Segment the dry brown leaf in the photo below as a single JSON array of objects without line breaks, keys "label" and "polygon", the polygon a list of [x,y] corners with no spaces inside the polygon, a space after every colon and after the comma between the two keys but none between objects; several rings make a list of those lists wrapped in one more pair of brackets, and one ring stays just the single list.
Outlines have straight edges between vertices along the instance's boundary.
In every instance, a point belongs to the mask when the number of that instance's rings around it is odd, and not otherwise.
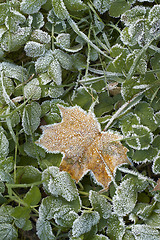
[{"label": "dry brown leaf", "polygon": [[74,180],[75,179],[77,183],[88,171],[92,171],[97,182],[98,182],[106,188],[107,188],[111,180],[111,175],[114,171],[116,167],[120,164],[128,162],[127,155],[126,156],[127,150],[119,141],[121,136],[108,132],[101,132],[100,124],[98,122],[93,113],[89,112],[90,113],[85,112],[84,110],[77,106],[73,107],[65,107],[58,105],[61,112],[62,118],[62,122],[50,125],[42,126],[43,133],[39,140],[36,143],[47,151],[53,153],[63,153],[63,158],[60,167],[60,169],[68,172]]},{"label": "dry brown leaf", "polygon": [[153,190],[154,191],[160,191],[160,177],[157,181],[157,183]]}]

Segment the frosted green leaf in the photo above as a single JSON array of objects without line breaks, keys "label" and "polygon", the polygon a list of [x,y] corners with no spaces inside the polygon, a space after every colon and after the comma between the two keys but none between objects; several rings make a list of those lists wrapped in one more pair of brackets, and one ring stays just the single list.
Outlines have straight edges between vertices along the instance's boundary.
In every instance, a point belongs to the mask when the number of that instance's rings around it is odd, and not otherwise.
[{"label": "frosted green leaf", "polygon": [[0,230],[1,240],[17,240],[18,236],[18,234],[16,228],[11,224],[6,223],[2,223],[1,225],[0,223]]},{"label": "frosted green leaf", "polygon": [[43,184],[44,189],[50,193],[54,196],[59,197],[57,196],[61,196],[69,202],[74,200],[78,198],[78,192],[76,186],[74,182],[68,173],[63,171],[61,172],[60,173],[58,168],[53,166],[54,167],[50,167],[45,170],[44,171],[42,175],[42,180],[46,179],[47,177],[48,181],[47,179]]},{"label": "frosted green leaf", "polygon": [[133,161],[139,163],[144,162],[142,163],[150,162],[154,161],[156,158],[158,151],[157,149],[150,147],[149,149],[145,150],[136,150],[133,155],[132,158]]},{"label": "frosted green leaf", "polygon": [[47,0],[22,0],[20,8],[21,11],[26,14],[33,14],[38,12],[43,4],[45,4]]},{"label": "frosted green leaf", "polygon": [[51,63],[48,69],[48,73],[50,77],[51,77],[55,84],[56,83],[58,85],[60,85],[62,82],[62,72],[60,64],[57,59],[54,59]]},{"label": "frosted green leaf", "polygon": [[74,68],[77,70],[81,70],[86,68],[86,63],[87,65],[85,56],[79,53],[77,53],[73,55]]},{"label": "frosted green leaf", "polygon": [[135,183],[131,180],[133,179],[126,179],[116,188],[116,192],[113,198],[113,208],[115,213],[120,216],[125,216],[129,214],[134,208],[136,204],[137,198],[137,193],[134,184]]},{"label": "frosted green leaf", "polygon": [[32,134],[38,127],[40,123],[41,109],[40,105],[36,102],[31,102],[33,103],[29,104],[24,108],[23,113],[22,120],[22,124],[24,131],[27,135],[32,135]]},{"label": "frosted green leaf", "polygon": [[14,128],[17,124],[18,126],[18,124],[20,121],[20,117],[18,113],[19,112],[14,112],[11,116],[10,118],[12,127]]},{"label": "frosted green leaf", "polygon": [[63,87],[59,87],[53,82],[51,82],[50,87],[48,90],[48,96],[50,96],[52,98],[57,98],[63,94],[64,92],[64,91]]},{"label": "frosted green leaf", "polygon": [[153,148],[158,148],[156,149],[160,150],[160,135],[156,135],[154,138],[152,145]]},{"label": "frosted green leaf", "polygon": [[131,111],[130,113],[128,113],[120,119],[120,122],[121,130],[124,136],[130,136],[130,134],[132,131],[132,125],[136,125],[140,124],[140,119],[137,115],[132,113]]},{"label": "frosted green leaf", "polygon": [[40,202],[41,198],[41,194],[39,188],[36,186],[32,186],[30,189],[25,195],[23,199],[23,201],[29,205],[30,206],[34,206],[38,204]]},{"label": "frosted green leaf", "polygon": [[23,166],[23,168],[19,169],[17,172],[17,178],[19,177],[20,184],[21,183],[32,183],[36,182],[41,181],[41,172],[36,168],[32,166]]},{"label": "frosted green leaf", "polygon": [[7,17],[6,17],[5,21],[5,25],[10,32],[16,32],[18,28],[19,23],[20,24],[23,24],[26,20],[25,16],[23,15],[19,12],[15,10],[11,10]]},{"label": "frosted green leaf", "polygon": [[54,214],[54,218],[56,223],[61,226],[67,228],[71,228],[73,224],[74,221],[78,218],[78,214],[73,210],[67,206],[62,206],[61,209]]},{"label": "frosted green leaf", "polygon": [[42,115],[47,124],[51,124],[56,123],[61,121],[61,116],[60,118],[59,112],[53,101],[51,101],[47,100],[49,101],[44,101],[41,106],[42,111]]},{"label": "frosted green leaf", "polygon": [[10,174],[4,171],[5,170],[0,170],[0,181],[4,182],[11,183],[13,184],[13,180]]},{"label": "frosted green leaf", "polygon": [[82,2],[84,1],[80,0],[64,0],[65,5],[69,11],[80,11],[88,9],[87,8],[86,4]]},{"label": "frosted green leaf", "polygon": [[160,174],[160,156],[157,156],[155,160],[154,161],[152,168],[153,172],[156,174]]},{"label": "frosted green leaf", "polygon": [[126,26],[128,26],[134,22],[140,19],[144,19],[146,14],[146,8],[142,6],[136,6],[131,9],[122,14],[121,18],[121,22],[122,21],[124,22]]},{"label": "frosted green leaf", "polygon": [[64,0],[52,0],[52,5],[54,9],[54,11],[57,17],[63,20],[64,20],[70,17],[68,12],[63,1]]},{"label": "frosted green leaf", "polygon": [[44,20],[43,14],[40,12],[38,12],[32,15],[33,18],[32,25],[31,25],[33,29],[39,29],[43,27],[44,23],[43,18]]},{"label": "frosted green leaf", "polygon": [[120,34],[120,38],[122,42],[126,45],[133,46],[136,44],[136,40],[133,38],[132,37],[130,33],[129,34],[129,30],[128,27],[124,27],[126,28],[123,28]]},{"label": "frosted green leaf", "polygon": [[5,18],[6,20],[7,13],[9,9],[7,4],[5,3],[0,3],[0,25],[3,25],[5,22]]},{"label": "frosted green leaf", "polygon": [[24,49],[25,51],[27,56],[32,57],[37,57],[42,56],[45,52],[46,48],[45,50],[45,45],[43,44],[32,41],[28,41],[25,46]]},{"label": "frosted green leaf", "polygon": [[106,236],[101,234],[100,235],[96,235],[91,239],[94,240],[108,240],[110,239]]},{"label": "frosted green leaf", "polygon": [[110,7],[110,3],[111,1],[98,0],[94,0],[93,3],[96,9],[102,14],[106,12],[109,8]]},{"label": "frosted green leaf", "polygon": [[151,227],[144,224],[135,224],[137,225],[133,225],[132,228],[132,232],[135,237],[136,240],[160,240],[160,238],[159,231]]},{"label": "frosted green leaf", "polygon": [[45,158],[45,154],[46,155],[44,150],[38,146],[33,143],[29,141],[27,142],[25,142],[24,145],[24,150],[28,156],[32,157],[33,158],[37,158],[37,155],[43,158]]},{"label": "frosted green leaf", "polygon": [[[154,70],[158,70],[159,69],[159,65],[160,53],[156,52],[158,53],[155,53],[153,57],[152,57],[150,61],[151,63],[152,69]],[[159,79],[160,79],[160,74],[158,71],[156,74]],[[152,101],[156,101],[158,104],[157,103],[158,107],[160,107],[159,105],[159,101],[158,103],[155,99]],[[153,102],[152,103],[153,105]]]},{"label": "frosted green leaf", "polygon": [[12,218],[11,214],[13,210],[13,208],[9,205],[5,205],[7,206],[1,206],[0,209],[0,224],[5,223],[12,223],[13,219],[13,216]]},{"label": "frosted green leaf", "polygon": [[108,219],[110,217],[111,213],[111,209],[112,209],[111,205],[104,196],[103,196],[96,192],[91,190],[89,193],[89,199],[91,203],[91,204],[95,211],[97,211],[100,215],[102,217],[105,219]]},{"label": "frosted green leaf", "polygon": [[[20,81],[20,82],[28,80],[27,79],[27,70],[24,68],[13,63],[7,62],[2,62],[0,65],[0,70],[3,70],[4,71],[4,75],[7,77],[15,79]],[[11,84],[7,83],[9,87],[9,85]],[[4,84],[5,86],[5,82],[4,80]]]},{"label": "frosted green leaf", "polygon": [[39,80],[36,78],[33,79],[24,86],[24,95],[26,99],[32,98],[30,99],[36,100],[40,99],[41,95],[41,89],[39,85]]},{"label": "frosted green leaf", "polygon": [[70,34],[66,33],[60,33],[62,34],[58,34],[58,36],[56,38],[57,43],[63,48],[70,48]]},{"label": "frosted green leaf", "polygon": [[151,25],[155,22],[159,20],[160,20],[160,5],[154,5],[149,12],[148,19],[149,20]]},{"label": "frosted green leaf", "polygon": [[132,125],[132,130],[128,136],[129,137],[134,138],[130,140],[130,139],[126,141],[127,144],[134,149],[141,150],[148,149],[153,140],[153,134],[148,127],[141,125]]},{"label": "frosted green leaf", "polygon": [[[150,226],[154,228],[155,228],[159,229],[160,227],[160,213],[159,209],[154,209],[156,210],[154,211],[153,212],[146,220],[145,223]],[[155,211],[157,210],[157,212]]]},{"label": "frosted green leaf", "polygon": [[38,58],[35,63],[35,69],[37,73],[42,73],[47,71],[50,64],[54,59],[53,54],[54,53],[50,50],[46,52],[45,55]]},{"label": "frosted green leaf", "polygon": [[118,215],[113,214],[107,221],[107,230],[106,232],[110,239],[115,240],[122,240],[122,238],[125,232],[125,225],[122,219],[117,216]]},{"label": "frosted green leaf", "polygon": [[23,27],[25,28],[18,27],[17,31],[14,33],[12,33],[8,31],[3,34],[1,41],[1,46],[4,51],[9,52],[13,52],[19,50],[26,42],[29,38],[31,33],[31,28],[29,27]]},{"label": "frosted green leaf", "polygon": [[[126,65],[128,69],[129,70],[132,66],[135,60],[137,55],[138,55],[139,51],[140,50],[136,49],[130,54],[129,53],[126,59]],[[147,70],[147,63],[145,57],[142,57],[139,61],[136,68],[136,71],[141,74],[145,74],[145,73]]]},{"label": "frosted green leaf", "polygon": [[52,231],[52,228],[50,222],[46,220],[39,218],[37,221],[36,226],[37,234],[40,240],[54,240],[56,239]]},{"label": "frosted green leaf", "polygon": [[98,213],[99,212],[93,211],[95,212],[83,212],[81,216],[80,216],[74,221],[72,229],[72,236],[74,237],[78,237],[88,232],[92,229],[93,226],[97,225],[100,219],[100,217]]},{"label": "frosted green leaf", "polygon": [[33,31],[30,37],[30,40],[33,41],[38,42],[44,44],[46,44],[50,42],[51,41],[51,37],[50,36],[47,32],[45,32],[39,29],[37,29]]},{"label": "frosted green leaf", "polygon": [[63,68],[67,70],[72,70],[73,66],[73,61],[72,56],[71,56],[63,51],[59,49],[55,49],[57,50],[54,50],[53,55],[54,53],[55,58],[57,58],[57,59],[61,65],[62,67]]},{"label": "frosted green leaf", "polygon": [[14,166],[14,161],[12,156],[5,158],[1,158],[0,161],[0,169],[3,170],[8,173],[12,171]]},{"label": "frosted green leaf", "polygon": [[0,157],[2,158],[7,156],[9,152],[9,143],[7,138],[4,133],[4,132],[1,131],[0,134]]},{"label": "frosted green leaf", "polygon": [[124,0],[114,0],[116,1],[112,1],[110,7],[109,12],[110,16],[114,17],[118,17],[122,14],[127,10],[130,9],[130,4]]},{"label": "frosted green leaf", "polygon": [[0,80],[0,103],[4,104],[6,99],[5,100],[5,95],[4,90],[4,88],[8,96],[12,96],[11,95],[14,91],[14,86],[13,82],[10,78],[6,77],[3,77],[3,85],[1,79]]},{"label": "frosted green leaf", "polygon": [[155,131],[158,126],[154,113],[154,111],[147,102],[140,102],[135,108],[135,112],[140,119],[142,124],[148,127],[151,131]]},{"label": "frosted green leaf", "polygon": [[48,22],[50,22],[52,24],[56,24],[57,20],[56,22],[56,16],[55,16],[53,8],[48,12],[47,18]]},{"label": "frosted green leaf", "polygon": [[134,213],[141,219],[146,220],[149,216],[155,207],[154,205],[151,205],[147,203],[137,203],[135,209],[134,207],[133,213]]},{"label": "frosted green leaf", "polygon": [[123,240],[135,240],[134,236],[133,235],[130,230],[126,230],[126,231],[122,239]]}]

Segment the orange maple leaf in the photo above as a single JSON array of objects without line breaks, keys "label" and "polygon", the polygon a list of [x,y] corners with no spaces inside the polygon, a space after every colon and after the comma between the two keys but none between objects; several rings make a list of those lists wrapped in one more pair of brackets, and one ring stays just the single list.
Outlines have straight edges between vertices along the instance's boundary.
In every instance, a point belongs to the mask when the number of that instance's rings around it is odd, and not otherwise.
[{"label": "orange maple leaf", "polygon": [[55,153],[61,152],[63,154],[63,158],[59,168],[62,170],[67,171],[76,182],[79,182],[82,177],[89,171],[92,171],[97,182],[107,188],[111,180],[111,175],[114,171],[116,167],[120,164],[128,162],[127,155],[127,149],[119,142],[120,136],[113,133],[107,132],[101,132],[100,124],[98,122],[93,113],[89,112],[90,113],[85,112],[84,110],[77,106],[73,107],[65,107],[58,105],[61,112],[62,118],[62,122],[50,125],[42,126],[43,133],[39,140],[35,143],[42,147],[48,152]]}]

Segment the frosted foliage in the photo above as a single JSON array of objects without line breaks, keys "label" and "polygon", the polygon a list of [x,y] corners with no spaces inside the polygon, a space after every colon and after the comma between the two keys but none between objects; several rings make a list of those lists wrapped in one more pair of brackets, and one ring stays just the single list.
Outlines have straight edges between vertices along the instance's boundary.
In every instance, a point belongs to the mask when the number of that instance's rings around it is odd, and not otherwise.
[{"label": "frosted foliage", "polygon": [[52,62],[54,58],[53,56],[53,52],[50,50],[46,52],[44,56],[39,57],[35,63],[35,69],[37,73],[41,73],[46,72],[51,62],[51,60]]},{"label": "frosted foliage", "polygon": [[131,212],[135,206],[137,199],[137,192],[135,191],[135,187],[133,184],[131,179],[126,179],[121,183],[119,187],[117,187],[116,192],[113,198],[113,208],[115,213],[120,216],[125,216]]},{"label": "frosted foliage", "polygon": [[149,20],[151,25],[155,22],[159,20],[160,20],[160,5],[154,5],[152,9],[150,11],[148,17]]},{"label": "frosted foliage", "polygon": [[52,232],[52,228],[50,222],[46,220],[44,220],[40,218],[37,221],[36,226],[37,234],[40,240],[55,240],[55,237]]},{"label": "frosted foliage", "polygon": [[60,210],[55,213],[54,216],[55,222],[59,225],[63,227],[72,227],[73,222],[78,216],[78,214],[70,208],[67,206],[62,206]]},{"label": "frosted foliage", "polygon": [[[52,80],[47,73],[44,73],[40,74],[38,78],[41,85],[45,85],[51,82]],[[47,88],[42,90],[42,94],[44,94],[44,92],[47,97],[48,93],[48,86]]]},{"label": "frosted foliage", "polygon": [[46,3],[47,0],[33,0],[35,1],[31,0],[22,0],[20,7],[21,11],[27,14],[31,14],[36,13],[40,10],[41,6]]},{"label": "frosted foliage", "polygon": [[136,226],[135,224],[132,228],[132,232],[136,240],[160,240],[160,238],[159,231],[153,228],[152,228],[149,226],[142,224],[143,225],[138,224]]},{"label": "frosted foliage", "polygon": [[55,83],[53,82],[49,85],[51,86],[48,90],[48,96],[50,96],[52,98],[58,98],[60,96],[64,93],[64,91],[63,87],[57,87]]},{"label": "frosted foliage", "polygon": [[7,138],[3,132],[0,132],[0,157],[2,158],[7,156],[9,152],[9,143]]},{"label": "frosted foliage", "polygon": [[1,41],[1,45],[2,49],[8,52],[16,51],[18,50],[25,44],[29,37],[31,32],[31,28],[29,27],[23,27],[25,28],[18,27],[18,28],[15,33],[12,33],[8,31],[3,34]]},{"label": "frosted foliage", "polygon": [[27,105],[24,109],[22,119],[22,125],[24,130],[27,135],[29,135],[33,133],[38,127],[40,123],[41,108],[39,104],[36,102],[32,102],[32,103]]},{"label": "frosted foliage", "polygon": [[66,48],[70,48],[70,34],[64,33],[60,34],[56,37],[56,39],[57,43],[60,44],[61,47]]},{"label": "frosted foliage", "polygon": [[15,11],[10,11],[10,15],[6,17],[5,21],[5,25],[9,30],[13,32],[17,30],[18,29],[18,25],[21,24],[23,24],[24,23],[26,19],[24,15],[23,15],[17,11],[13,10]]},{"label": "frosted foliage", "polygon": [[40,99],[41,95],[41,89],[39,85],[39,82],[37,78],[35,78],[32,80],[24,86],[24,95],[26,99],[32,98],[30,99],[36,100]]},{"label": "frosted foliage", "polygon": [[9,97],[14,91],[14,86],[13,82],[10,78],[6,77],[3,77],[3,85],[1,79],[0,80],[0,103],[3,103],[1,104],[5,103],[5,99],[7,103],[7,100],[5,96],[5,94],[6,96],[5,91]]},{"label": "frosted foliage", "polygon": [[57,50],[54,50],[53,55],[54,53],[55,58],[57,58],[60,63],[62,67],[63,68],[67,70],[71,70],[73,66],[73,61],[72,57],[68,54],[59,49],[55,49]]},{"label": "frosted foliage", "polygon": [[13,219],[13,217],[11,215],[12,211],[12,207],[8,205],[9,206],[1,206],[0,209],[0,224],[3,223],[12,223]]},{"label": "frosted foliage", "polygon": [[32,27],[35,29],[39,29],[43,27],[44,23],[43,18],[44,20],[43,14],[40,12],[36,13],[32,15],[33,18],[32,23]]},{"label": "frosted foliage", "polygon": [[98,193],[94,191],[91,190],[89,193],[89,199],[92,205],[92,206],[100,215],[101,216],[105,219],[107,219],[111,214],[111,205],[107,200],[107,199]]},{"label": "frosted foliage", "polygon": [[66,20],[64,19],[69,18],[69,14],[64,4],[63,0],[52,0],[52,5],[55,13],[57,17],[63,20]]},{"label": "frosted foliage", "polygon": [[24,48],[25,51],[27,56],[32,57],[37,57],[42,56],[45,52],[45,45],[43,45],[43,44],[32,41],[28,41],[30,42],[27,42]]},{"label": "frosted foliage", "polygon": [[18,80],[22,82],[22,81],[26,81],[27,79],[27,70],[24,68],[15,64],[7,62],[2,62],[0,65],[0,70],[3,70],[4,71],[4,75],[7,77],[12,78]]},{"label": "frosted foliage", "polygon": [[[77,199],[78,195],[77,189],[73,181],[70,176],[67,172],[59,172],[59,169],[56,167],[49,167],[49,169],[45,170],[43,176],[44,179],[45,171],[49,171],[50,175],[50,178],[48,182],[47,183],[47,189],[52,195],[57,196],[55,197],[61,196],[67,200],[68,201],[72,201],[76,199]],[[45,189],[45,184],[44,187]]]},{"label": "frosted foliage", "polygon": [[39,42],[43,44],[43,43],[46,44],[50,42],[51,40],[51,38],[49,34],[48,33],[38,29],[37,29],[33,31],[30,38],[31,41],[35,41]]},{"label": "frosted foliage", "polygon": [[55,83],[58,85],[60,85],[62,82],[62,72],[60,64],[55,58],[51,63],[48,70],[48,74],[52,77],[52,79],[54,82]]},{"label": "frosted foliage", "polygon": [[105,0],[107,1],[101,0],[94,0],[93,3],[96,9],[102,14],[104,13],[109,9],[110,5],[109,3],[110,1]]},{"label": "frosted foliage", "polygon": [[2,223],[1,225],[0,223],[0,236],[3,236],[3,239],[8,240],[16,240],[18,237],[18,235],[15,227],[11,224],[6,223]]},{"label": "frosted foliage", "polygon": [[124,25],[128,26],[134,22],[140,19],[144,19],[145,17],[146,12],[146,8],[142,6],[136,6],[134,7],[130,10],[126,11],[123,15],[122,13],[121,20],[126,24]]},{"label": "frosted foliage", "polygon": [[99,220],[100,220],[100,216],[99,216],[98,212],[84,212],[83,214],[74,221],[72,229],[72,233],[73,237],[78,237],[85,233],[89,232],[94,225],[98,224]]}]

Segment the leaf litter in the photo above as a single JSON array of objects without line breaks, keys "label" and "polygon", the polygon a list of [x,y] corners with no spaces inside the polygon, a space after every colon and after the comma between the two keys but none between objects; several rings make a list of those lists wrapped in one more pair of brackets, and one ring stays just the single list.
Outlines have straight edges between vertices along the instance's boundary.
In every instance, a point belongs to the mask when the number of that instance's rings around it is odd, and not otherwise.
[{"label": "leaf litter", "polygon": [[128,163],[127,154],[127,149],[119,142],[123,137],[115,133],[109,131],[105,132],[101,131],[100,125],[92,112],[86,112],[78,106],[70,107],[64,107],[58,104],[62,117],[62,122],[44,126],[41,127],[43,133],[40,138],[36,143],[43,148],[48,152],[53,153],[57,153],[61,152],[63,154],[63,158],[60,166],[60,170],[67,171],[76,182],[79,182],[86,173],[90,171],[92,172],[96,181],[97,182],[104,187],[107,188],[112,179],[112,175],[116,169],[119,165],[124,163]]}]

